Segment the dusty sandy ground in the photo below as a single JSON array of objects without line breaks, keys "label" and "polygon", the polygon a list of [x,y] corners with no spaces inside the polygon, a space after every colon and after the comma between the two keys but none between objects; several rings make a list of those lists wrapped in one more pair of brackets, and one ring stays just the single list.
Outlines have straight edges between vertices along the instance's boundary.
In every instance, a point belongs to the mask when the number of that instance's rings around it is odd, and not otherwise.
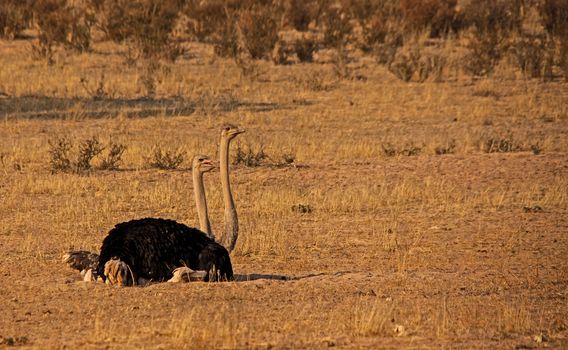
[{"label": "dusty sandy ground", "polygon": [[[237,348],[241,349],[386,348],[519,349],[568,348],[568,84],[504,79],[415,84],[398,82],[385,69],[365,60],[357,69],[367,79],[330,82],[326,63],[275,67],[260,81],[243,82],[229,60],[210,61],[206,54],[177,62],[169,84],[163,86],[165,104],[180,103],[184,106],[172,110],[155,102],[140,102],[134,90],[128,93],[130,71],[108,75],[107,90],[123,84],[127,92],[97,106],[80,87],[79,76],[87,73],[94,81],[105,56],[66,57],[64,63],[50,68],[24,58],[26,48],[13,43],[2,43],[4,51],[2,76],[7,97],[0,99],[0,155],[0,247],[4,255],[0,261],[0,347],[89,349],[108,348]],[[269,158],[256,167],[233,165],[232,177],[242,234],[232,258],[236,274],[286,274],[288,281],[261,280],[223,283],[157,284],[142,288],[120,288],[81,281],[79,274],[62,264],[61,255],[69,249],[97,250],[107,231],[117,222],[148,216],[172,218],[189,225],[197,225],[188,160],[177,170],[158,170],[147,165],[153,145],[183,150],[188,157],[201,152],[216,157],[218,126],[227,121],[246,127],[247,133],[238,138],[242,148],[264,149]],[[94,170],[87,174],[51,174],[49,142],[65,135],[76,143],[93,136],[128,145],[120,171]],[[222,229],[222,209],[217,172],[205,176],[214,231]],[[321,92],[309,89],[304,77],[321,71],[323,81],[334,86]],[[492,141],[512,144],[495,152],[488,148]],[[166,94],[177,88],[183,92],[182,103]]]}]

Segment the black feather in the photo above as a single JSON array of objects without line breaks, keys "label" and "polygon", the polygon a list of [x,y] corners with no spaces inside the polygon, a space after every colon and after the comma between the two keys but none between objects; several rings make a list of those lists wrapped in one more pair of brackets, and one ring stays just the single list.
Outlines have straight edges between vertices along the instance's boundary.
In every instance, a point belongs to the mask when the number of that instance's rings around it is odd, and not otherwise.
[{"label": "black feather", "polygon": [[194,270],[207,270],[210,280],[233,280],[233,274],[232,267],[228,251],[221,245],[211,239],[203,232],[172,220],[149,218],[127,221],[119,224],[112,229],[104,240],[101,249],[97,271],[99,276],[104,277],[104,267],[106,262],[113,258],[117,258],[126,263],[136,278],[143,278],[155,281],[164,281],[170,279],[173,275],[173,270],[178,267],[186,266]]}]

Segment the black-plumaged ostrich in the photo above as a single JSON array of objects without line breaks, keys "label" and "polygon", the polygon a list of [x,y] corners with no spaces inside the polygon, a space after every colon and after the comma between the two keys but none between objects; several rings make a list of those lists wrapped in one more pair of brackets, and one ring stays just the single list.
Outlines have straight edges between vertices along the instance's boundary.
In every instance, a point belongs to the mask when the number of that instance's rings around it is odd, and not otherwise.
[{"label": "black-plumaged ostrich", "polygon": [[118,224],[112,229],[104,240],[98,258],[94,254],[83,252],[68,253],[65,258],[69,265],[80,270],[94,267],[96,260],[96,274],[109,284],[134,285],[144,281],[164,281],[174,277],[174,270],[178,269],[176,278],[183,280],[179,275],[183,273],[188,281],[194,277],[191,273],[197,270],[206,272],[197,275],[196,279],[207,281],[233,280],[233,273],[229,253],[234,248],[238,235],[238,221],[229,181],[229,146],[231,141],[244,130],[229,124],[221,129],[220,154],[221,178],[225,208],[225,233],[222,238],[223,246],[215,241],[209,221],[202,175],[213,167],[207,157],[201,156],[194,159],[193,177],[201,229],[192,228],[172,220],[149,218],[134,220]]}]

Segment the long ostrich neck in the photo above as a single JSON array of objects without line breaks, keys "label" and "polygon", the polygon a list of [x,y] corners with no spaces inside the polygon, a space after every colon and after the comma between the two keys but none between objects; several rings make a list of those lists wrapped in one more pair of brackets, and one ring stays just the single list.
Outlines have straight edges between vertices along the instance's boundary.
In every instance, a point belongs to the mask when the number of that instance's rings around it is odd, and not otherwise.
[{"label": "long ostrich neck", "polygon": [[237,214],[230,187],[229,170],[229,148],[230,140],[222,136],[220,146],[220,170],[224,204],[224,216],[225,228],[221,243],[230,252],[234,249],[238,235],[238,221]]},{"label": "long ostrich neck", "polygon": [[199,219],[200,225],[200,230],[206,233],[210,238],[214,239],[208,215],[208,210],[206,198],[205,190],[204,186],[203,173],[196,169],[193,169],[193,178],[195,198]]}]

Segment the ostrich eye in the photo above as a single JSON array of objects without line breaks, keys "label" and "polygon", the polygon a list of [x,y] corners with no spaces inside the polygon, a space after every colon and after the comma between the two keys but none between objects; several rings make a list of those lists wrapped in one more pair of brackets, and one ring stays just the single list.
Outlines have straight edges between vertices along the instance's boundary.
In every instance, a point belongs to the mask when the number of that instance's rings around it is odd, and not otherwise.
[{"label": "ostrich eye", "polygon": [[227,126],[226,128],[225,126],[225,131],[229,131],[230,129],[231,128]]}]

